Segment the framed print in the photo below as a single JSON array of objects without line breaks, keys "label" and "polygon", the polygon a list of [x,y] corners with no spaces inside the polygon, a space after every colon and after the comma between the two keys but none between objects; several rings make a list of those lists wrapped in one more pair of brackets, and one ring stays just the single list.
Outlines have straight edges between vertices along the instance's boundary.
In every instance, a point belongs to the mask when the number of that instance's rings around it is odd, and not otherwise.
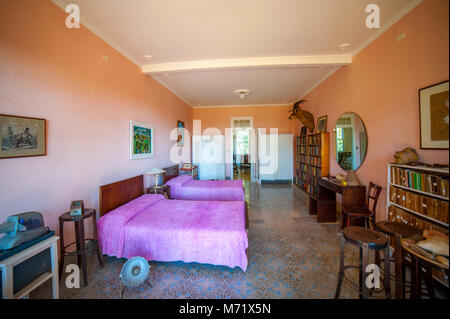
[{"label": "framed print", "polygon": [[153,157],[154,151],[154,130],[152,125],[131,120],[130,123],[130,159],[142,159],[149,158]]},{"label": "framed print", "polygon": [[300,136],[303,136],[307,134],[307,127],[306,126],[302,126],[300,133]]},{"label": "framed print", "polygon": [[21,157],[42,156],[46,156],[46,120],[44,119],[0,114],[0,159]]},{"label": "framed print", "polygon": [[420,145],[421,149],[449,149],[449,81],[445,81],[419,90],[420,134]]},{"label": "framed print", "polygon": [[178,131],[177,136],[177,145],[182,147],[183,145],[184,147],[184,135],[185,123],[182,121],[178,121],[177,127]]},{"label": "framed print", "polygon": [[317,121],[316,132],[317,133],[327,132],[326,131],[327,119],[327,115],[324,116],[320,117],[319,117]]}]

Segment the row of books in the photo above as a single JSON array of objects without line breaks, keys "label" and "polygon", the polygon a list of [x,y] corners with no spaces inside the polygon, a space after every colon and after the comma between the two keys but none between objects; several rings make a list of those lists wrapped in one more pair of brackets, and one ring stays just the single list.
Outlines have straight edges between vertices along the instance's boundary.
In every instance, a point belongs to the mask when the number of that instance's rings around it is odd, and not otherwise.
[{"label": "row of books", "polygon": [[297,166],[296,168],[303,172],[306,172],[310,174],[311,175],[319,177],[321,176],[321,168],[319,167],[312,166],[304,163],[298,162],[297,161]]},{"label": "row of books", "polygon": [[321,143],[321,136],[319,135],[316,135],[312,136],[301,136],[297,137],[297,145],[301,144],[306,145],[320,145]]},{"label": "row of books", "polygon": [[399,167],[391,166],[391,183],[402,186],[436,195],[438,195],[449,198],[449,176],[441,176],[424,173]]},{"label": "row of books", "polygon": [[321,165],[321,157],[313,156],[315,157],[310,157],[306,155],[299,155],[298,159],[298,163],[299,162],[303,163],[320,167]]},{"label": "row of books", "polygon": [[449,223],[449,205],[448,201],[430,197],[425,195],[421,195],[407,190],[395,187],[390,184],[389,193],[389,201],[400,206],[408,209],[422,215],[429,217],[447,224]]},{"label": "row of books", "polygon": [[318,179],[313,178],[312,179],[300,180],[298,186],[306,192],[314,197],[316,197],[318,193],[317,180]]},{"label": "row of books", "polygon": [[443,233],[448,235],[448,227],[441,226],[437,225],[418,216],[412,214],[408,212],[394,206],[389,206],[388,217],[389,221],[401,223],[409,225],[421,230],[433,230],[431,229],[437,230]]}]

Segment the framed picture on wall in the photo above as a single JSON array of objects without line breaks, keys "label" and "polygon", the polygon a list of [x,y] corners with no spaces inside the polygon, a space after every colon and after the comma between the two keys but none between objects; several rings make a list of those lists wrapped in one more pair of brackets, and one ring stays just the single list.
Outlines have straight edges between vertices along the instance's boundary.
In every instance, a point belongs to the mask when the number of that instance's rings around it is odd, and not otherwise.
[{"label": "framed picture on wall", "polygon": [[302,126],[300,133],[300,136],[303,136],[307,134],[307,127],[306,126]]},{"label": "framed picture on wall", "polygon": [[177,136],[177,145],[181,147],[185,146],[184,145],[184,135],[185,123],[182,121],[178,121],[177,128],[178,129]]},{"label": "framed picture on wall", "polygon": [[152,125],[131,120],[130,123],[130,159],[142,159],[149,158],[153,157],[154,153],[154,129]]},{"label": "framed picture on wall", "polygon": [[319,117],[317,121],[316,132],[317,133],[327,132],[326,131],[327,119],[327,115],[324,116],[320,117]]},{"label": "framed picture on wall", "polygon": [[421,149],[449,149],[449,81],[445,81],[419,90],[420,140],[421,138],[420,145]]},{"label": "framed picture on wall", "polygon": [[44,119],[0,114],[0,159],[21,157],[42,156],[46,156],[46,120]]}]

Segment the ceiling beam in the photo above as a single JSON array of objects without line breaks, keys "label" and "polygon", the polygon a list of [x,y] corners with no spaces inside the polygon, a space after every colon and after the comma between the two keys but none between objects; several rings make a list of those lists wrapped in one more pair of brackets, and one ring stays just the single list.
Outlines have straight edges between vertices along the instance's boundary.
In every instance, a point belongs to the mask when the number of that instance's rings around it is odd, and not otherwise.
[{"label": "ceiling beam", "polygon": [[295,67],[326,66],[338,66],[352,64],[352,56],[349,54],[341,54],[339,55],[323,55],[301,56],[289,56],[267,57],[242,58],[228,59],[200,60],[153,64],[148,64],[141,67],[142,73],[149,74],[189,71],[222,69],[245,68],[268,67]]}]

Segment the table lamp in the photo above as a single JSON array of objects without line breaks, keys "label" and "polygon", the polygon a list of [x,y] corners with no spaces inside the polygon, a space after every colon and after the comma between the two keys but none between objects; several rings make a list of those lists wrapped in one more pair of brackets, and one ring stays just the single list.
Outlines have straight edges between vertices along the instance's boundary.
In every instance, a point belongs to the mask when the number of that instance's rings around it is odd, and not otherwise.
[{"label": "table lamp", "polygon": [[158,182],[159,184],[159,175],[166,172],[167,171],[157,168],[153,168],[144,174],[149,175],[154,175],[155,177],[155,188],[157,188],[159,187]]}]

